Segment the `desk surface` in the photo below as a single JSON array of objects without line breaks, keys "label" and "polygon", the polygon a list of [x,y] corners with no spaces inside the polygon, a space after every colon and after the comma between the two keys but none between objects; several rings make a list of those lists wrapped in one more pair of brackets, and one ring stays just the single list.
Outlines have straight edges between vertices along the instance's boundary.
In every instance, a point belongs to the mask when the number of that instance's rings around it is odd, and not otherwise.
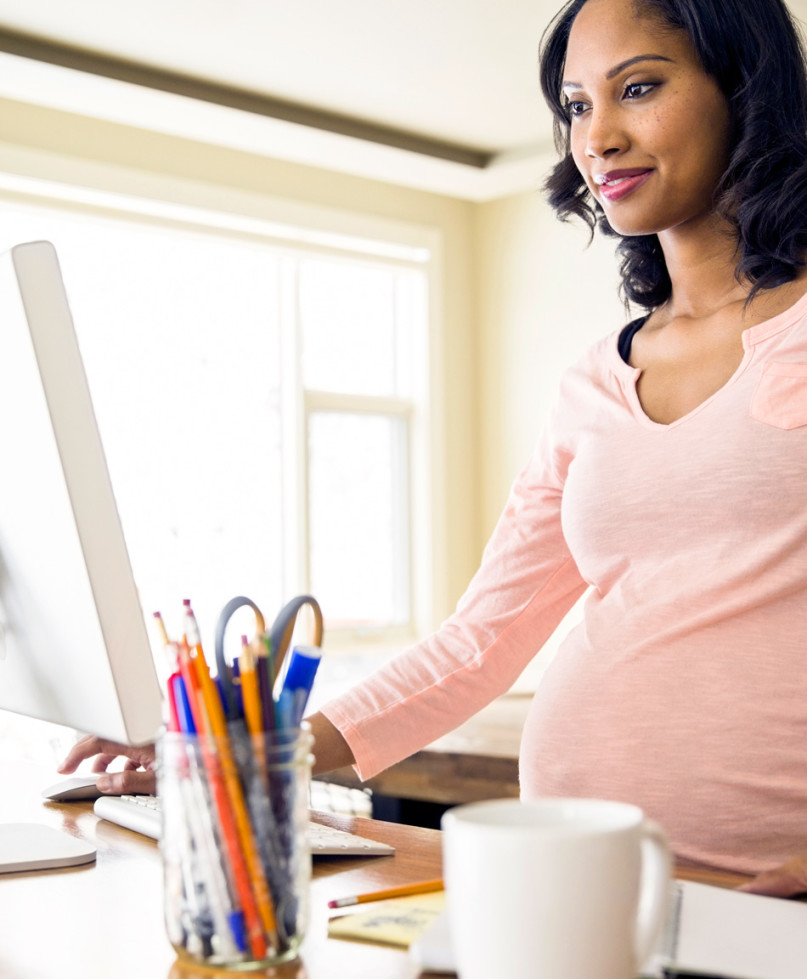
[{"label": "desk surface", "polygon": [[[158,847],[153,841],[96,818],[89,803],[55,805],[43,802],[38,794],[48,779],[33,765],[2,763],[7,790],[0,799],[0,822],[35,820],[95,843],[98,850],[97,863],[86,868],[0,876],[0,975],[5,979],[144,979],[208,979],[245,973],[214,973],[179,964],[165,935],[162,918],[162,881]],[[419,974],[405,952],[379,946],[327,939],[328,899],[436,877],[441,873],[440,833],[436,831],[363,819],[318,816],[333,825],[393,844],[398,852],[392,857],[315,860],[311,897],[311,924],[300,960],[257,975],[293,979],[415,979]],[[730,885],[741,879],[731,875],[688,874],[714,883]]]},{"label": "desk surface", "polygon": [[[97,849],[97,863],[88,867],[27,874],[0,875],[0,976],[4,979],[172,979],[209,979],[213,976],[245,975],[201,970],[179,964],[165,934],[162,915],[162,870],[156,842],[95,817],[91,803],[52,804],[42,801],[39,791],[55,778],[52,771],[43,773],[37,766],[2,762],[4,789],[0,802],[0,822],[37,821],[94,843]],[[397,853],[391,857],[315,859],[311,896],[310,927],[300,960],[267,973],[285,979],[413,979],[419,974],[405,953],[391,948],[327,939],[328,899],[441,876],[440,834],[435,831],[367,820],[318,815],[320,821],[395,845]]]}]

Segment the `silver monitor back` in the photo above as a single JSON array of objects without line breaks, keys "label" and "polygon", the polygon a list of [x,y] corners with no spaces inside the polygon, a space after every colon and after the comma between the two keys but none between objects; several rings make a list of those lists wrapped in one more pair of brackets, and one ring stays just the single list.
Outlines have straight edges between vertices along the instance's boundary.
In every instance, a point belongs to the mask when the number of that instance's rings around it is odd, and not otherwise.
[{"label": "silver monitor back", "polygon": [[0,257],[0,708],[135,745],[154,739],[161,724],[161,697],[146,626],[139,602],[55,248],[46,241],[19,245]]}]

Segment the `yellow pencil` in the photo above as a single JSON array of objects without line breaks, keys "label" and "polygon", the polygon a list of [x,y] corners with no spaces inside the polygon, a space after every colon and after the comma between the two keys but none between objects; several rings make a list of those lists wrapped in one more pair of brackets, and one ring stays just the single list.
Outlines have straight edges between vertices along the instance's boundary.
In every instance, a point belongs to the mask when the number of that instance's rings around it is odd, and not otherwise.
[{"label": "yellow pencil", "polygon": [[400,886],[353,896],[335,899],[328,902],[328,908],[339,908],[381,900],[440,891],[444,889],[443,879],[438,879],[413,884]]},{"label": "yellow pencil", "polygon": [[170,640],[166,628],[164,621],[160,612],[158,611],[153,613],[153,617],[157,627],[159,635],[164,646],[168,646],[170,644]]},{"label": "yellow pencil", "polygon": [[255,660],[251,645],[246,637],[242,637],[242,650],[239,662],[239,671],[241,683],[244,713],[248,729],[251,735],[259,735],[263,732],[262,721],[262,711],[258,681],[255,669]]}]

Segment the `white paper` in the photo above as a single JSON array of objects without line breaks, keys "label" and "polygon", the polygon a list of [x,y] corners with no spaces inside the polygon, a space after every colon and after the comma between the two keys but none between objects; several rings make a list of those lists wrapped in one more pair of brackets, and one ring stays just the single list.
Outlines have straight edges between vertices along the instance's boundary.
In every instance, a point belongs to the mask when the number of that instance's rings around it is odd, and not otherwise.
[{"label": "white paper", "polygon": [[[660,950],[642,970],[642,976],[661,976],[663,967],[683,974],[713,975],[729,979],[807,979],[807,904],[685,881],[675,883],[667,931]],[[454,971],[447,915],[445,911],[410,949],[410,953],[423,971],[450,973]]]}]

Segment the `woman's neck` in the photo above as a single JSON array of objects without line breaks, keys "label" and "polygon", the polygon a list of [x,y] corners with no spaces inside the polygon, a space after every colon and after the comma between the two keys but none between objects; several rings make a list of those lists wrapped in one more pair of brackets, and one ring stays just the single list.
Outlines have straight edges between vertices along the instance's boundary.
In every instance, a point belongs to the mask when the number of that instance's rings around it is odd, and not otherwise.
[{"label": "woman's neck", "polygon": [[760,291],[751,302],[747,302],[752,286],[747,282],[739,281],[736,276],[738,256],[734,231],[728,223],[712,215],[703,221],[701,228],[674,229],[661,233],[659,237],[672,286],[670,299],[651,315],[652,326],[656,329],[674,321],[682,326],[699,324],[727,316],[742,330],[770,318],[790,307],[807,291],[807,266],[793,280],[777,287]]},{"label": "woman's neck", "polygon": [[659,239],[672,285],[670,298],[663,308],[665,318],[704,319],[733,304],[744,305],[750,290],[749,286],[738,281],[736,277],[736,269],[738,258],[735,235],[732,226],[713,215],[703,221],[701,228],[674,229],[661,233]]}]

